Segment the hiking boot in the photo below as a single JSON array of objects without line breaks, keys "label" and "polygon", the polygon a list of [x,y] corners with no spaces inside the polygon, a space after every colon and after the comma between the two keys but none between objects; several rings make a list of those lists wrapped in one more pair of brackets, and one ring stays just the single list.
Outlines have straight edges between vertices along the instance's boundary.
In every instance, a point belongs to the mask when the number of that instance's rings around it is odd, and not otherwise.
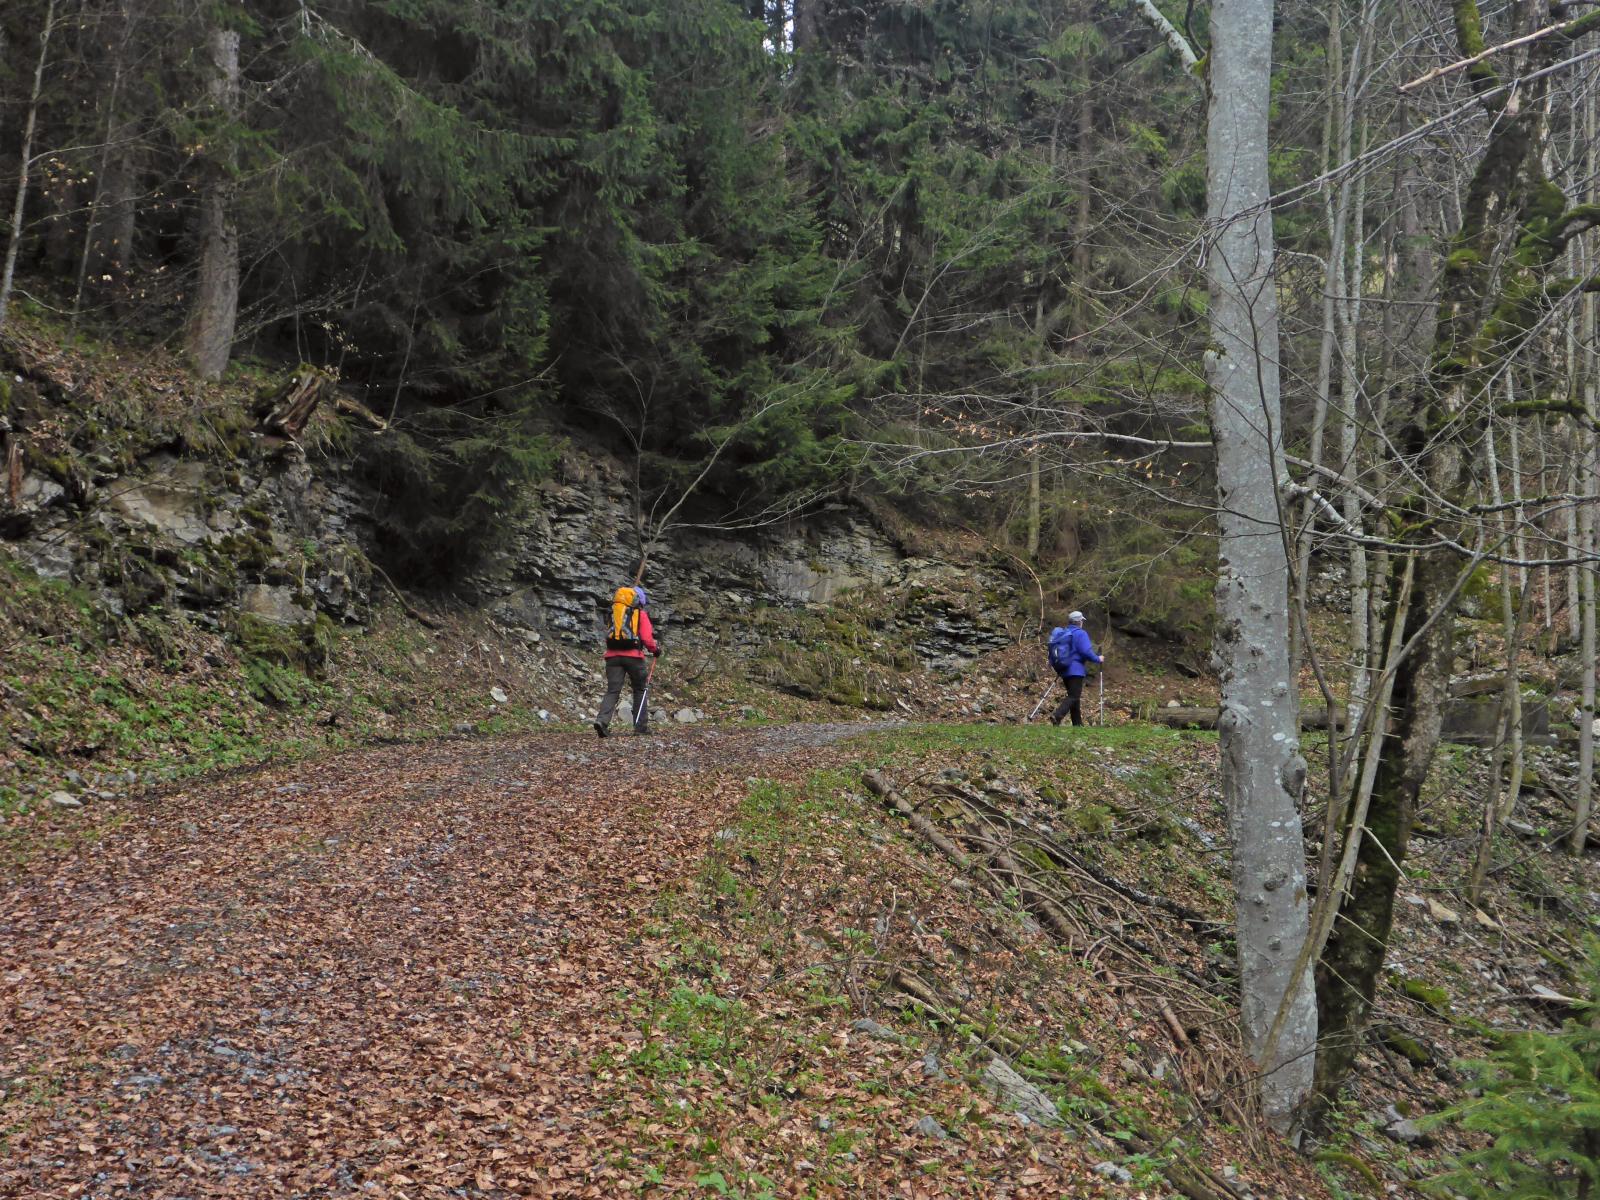
[{"label": "hiking boot", "polygon": [[596,720],[592,725],[599,739],[605,739],[608,735],[608,730],[606,725]]}]

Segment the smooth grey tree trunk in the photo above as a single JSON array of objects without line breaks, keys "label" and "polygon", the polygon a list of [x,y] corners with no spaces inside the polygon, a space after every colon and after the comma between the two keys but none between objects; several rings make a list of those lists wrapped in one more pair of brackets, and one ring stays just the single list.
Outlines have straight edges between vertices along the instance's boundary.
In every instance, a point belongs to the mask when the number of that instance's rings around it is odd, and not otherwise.
[{"label": "smooth grey tree trunk", "polygon": [[[199,375],[208,380],[219,380],[230,358],[236,322],[240,274],[238,235],[232,210],[230,169],[224,157],[214,156],[201,201],[198,277],[187,346]],[[214,115],[225,118],[237,112],[240,37],[236,31],[216,29],[208,35],[212,75],[209,86]]]},{"label": "smooth grey tree trunk", "polygon": [[1312,1088],[1317,1025],[1312,976],[1300,958],[1310,927],[1299,800],[1305,777],[1289,658],[1289,563],[1278,488],[1284,477],[1281,441],[1278,320],[1268,177],[1268,120],[1274,0],[1218,0],[1212,9],[1207,152],[1211,345],[1206,356],[1216,468],[1220,542],[1217,651],[1221,672],[1222,787],[1232,834],[1244,1041],[1260,1072],[1263,1113],[1277,1130],[1289,1131]]},{"label": "smooth grey tree trunk", "polygon": [[56,21],[56,0],[50,0],[40,35],[40,45],[25,122],[19,169],[4,265],[0,270],[0,329],[4,328],[11,294],[14,288],[16,264],[22,235],[38,110],[48,56],[49,43]]},{"label": "smooth grey tree trunk", "polygon": [[[1596,589],[1594,556],[1600,546],[1600,534],[1593,505],[1585,505],[1581,535],[1583,550],[1591,559],[1581,567],[1581,658],[1583,669],[1582,699],[1583,723],[1580,732],[1580,760],[1575,819],[1570,844],[1573,854],[1582,856],[1586,845],[1589,820],[1593,810],[1595,693],[1597,660],[1596,637]],[[1595,347],[1600,331],[1596,296],[1589,292],[1582,297],[1581,325],[1583,397],[1586,409],[1592,414],[1600,400],[1600,356]],[[1600,203],[1600,181],[1595,178],[1600,166],[1600,152],[1596,146],[1600,131],[1595,93],[1590,89],[1585,101],[1584,124],[1587,146],[1585,153],[1586,201],[1591,204]],[[1581,494],[1593,494],[1600,481],[1600,443],[1592,429],[1585,432]],[[1600,255],[1595,254],[1592,237],[1581,252],[1584,277],[1592,277],[1600,267]]]}]

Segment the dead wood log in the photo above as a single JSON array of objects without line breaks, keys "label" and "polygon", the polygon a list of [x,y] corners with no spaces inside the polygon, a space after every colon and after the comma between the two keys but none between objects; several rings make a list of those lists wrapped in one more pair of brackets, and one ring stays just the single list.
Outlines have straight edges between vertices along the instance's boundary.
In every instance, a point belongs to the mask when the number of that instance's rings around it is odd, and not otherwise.
[{"label": "dead wood log", "polygon": [[912,828],[937,848],[956,865],[964,870],[971,868],[969,856],[953,841],[941,832],[896,791],[893,784],[879,772],[869,771],[863,777],[864,785],[888,807],[905,818]]},{"label": "dead wood log", "polygon": [[429,629],[436,631],[442,628],[441,624],[413,607],[404,594],[387,573],[377,563],[368,561],[371,568],[390,588],[406,615]]},{"label": "dead wood log", "polygon": [[383,432],[389,428],[388,421],[354,399],[336,391],[334,401],[335,411],[356,417],[377,432]]}]

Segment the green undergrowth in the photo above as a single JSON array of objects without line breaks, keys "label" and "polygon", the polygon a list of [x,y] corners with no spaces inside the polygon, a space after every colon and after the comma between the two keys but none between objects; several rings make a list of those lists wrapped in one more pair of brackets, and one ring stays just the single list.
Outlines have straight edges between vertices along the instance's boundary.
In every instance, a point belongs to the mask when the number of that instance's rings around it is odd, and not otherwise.
[{"label": "green undergrowth", "polygon": [[132,769],[141,786],[228,768],[342,749],[381,737],[434,737],[472,717],[475,732],[506,732],[540,726],[536,714],[518,705],[499,706],[486,718],[482,683],[469,678],[439,686],[434,664],[438,644],[433,635],[398,617],[383,617],[369,630],[341,630],[323,617],[296,633],[245,619],[230,632],[204,630],[182,616],[160,612],[118,619],[95,605],[86,593],[64,583],[44,580],[0,555],[0,796],[0,815],[39,804],[38,794],[63,785],[69,770],[106,779]]}]

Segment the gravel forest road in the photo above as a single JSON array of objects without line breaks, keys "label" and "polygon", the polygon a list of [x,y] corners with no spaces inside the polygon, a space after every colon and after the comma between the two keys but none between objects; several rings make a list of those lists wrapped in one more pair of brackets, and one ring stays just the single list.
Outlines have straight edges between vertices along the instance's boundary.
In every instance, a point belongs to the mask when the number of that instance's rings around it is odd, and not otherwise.
[{"label": "gravel forest road", "polygon": [[605,1117],[589,1062],[622,1034],[619,992],[634,989],[653,968],[630,951],[659,897],[689,877],[746,792],[746,776],[797,776],[840,751],[827,749],[870,725],[796,725],[763,729],[679,731],[648,741],[563,734],[380,747],[223,778],[82,816],[0,878],[0,1195],[11,1197],[189,1197],[609,1195]]}]

